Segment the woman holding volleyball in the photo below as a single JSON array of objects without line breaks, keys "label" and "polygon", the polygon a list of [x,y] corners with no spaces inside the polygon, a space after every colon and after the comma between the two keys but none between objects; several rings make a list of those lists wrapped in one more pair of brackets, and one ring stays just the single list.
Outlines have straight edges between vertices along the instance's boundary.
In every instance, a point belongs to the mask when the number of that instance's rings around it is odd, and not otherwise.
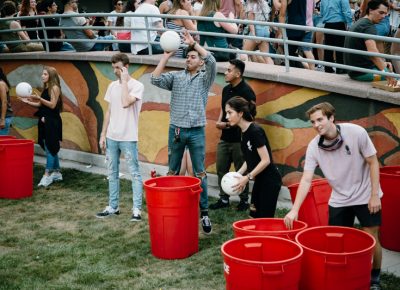
[{"label": "woman holding volleyball", "polygon": [[270,217],[274,217],[278,197],[282,183],[281,176],[273,162],[270,145],[263,128],[254,122],[256,111],[256,103],[248,101],[241,97],[233,97],[227,101],[225,108],[226,116],[230,126],[238,126],[241,130],[242,134],[241,147],[245,161],[238,172],[244,176],[238,178],[238,183],[233,187],[237,192],[241,192],[249,181],[253,180],[254,184],[251,196],[250,216],[255,218]]},{"label": "woman holding volleyball", "polygon": [[32,106],[39,108],[35,115],[39,118],[38,125],[38,142],[44,151],[45,149],[47,159],[45,172],[38,186],[42,186],[46,187],[54,181],[60,181],[63,179],[60,170],[58,154],[60,147],[60,141],[62,141],[62,120],[60,114],[62,107],[62,98],[60,81],[59,76],[55,68],[47,66],[45,66],[42,73],[43,89],[41,96],[33,94],[28,98],[19,98],[24,102]]}]

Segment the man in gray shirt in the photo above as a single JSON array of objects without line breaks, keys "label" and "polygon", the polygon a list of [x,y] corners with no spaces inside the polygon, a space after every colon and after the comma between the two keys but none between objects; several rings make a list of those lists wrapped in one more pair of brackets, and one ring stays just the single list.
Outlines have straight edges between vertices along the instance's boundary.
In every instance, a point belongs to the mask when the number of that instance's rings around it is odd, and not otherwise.
[{"label": "man in gray shirt", "polygon": [[96,43],[95,40],[113,40],[115,39],[113,35],[103,36],[96,36],[93,30],[89,29],[67,29],[67,27],[82,26],[87,26],[87,21],[84,17],[78,16],[78,0],[62,0],[64,7],[64,15],[70,15],[75,17],[61,18],[60,25],[63,29],[64,34],[68,40],[78,39],[81,40],[88,40],[83,42],[70,42],[73,46],[78,52],[93,51],[103,51],[107,47],[111,45],[110,43]]},{"label": "man in gray shirt", "polygon": [[[164,52],[163,56],[152,74],[151,83],[161,88],[171,91],[169,136],[168,145],[169,157],[168,155],[169,170],[168,175],[178,175],[180,170],[181,162],[185,147],[188,147],[193,165],[195,176],[201,179],[202,192],[200,198],[200,206],[202,226],[204,234],[210,234],[212,229],[211,222],[208,216],[208,203],[207,178],[204,164],[205,158],[205,140],[206,108],[209,90],[213,83],[216,75],[216,62],[214,57],[194,40],[192,36],[186,31],[184,35],[185,39],[185,43],[189,45],[185,70],[162,73],[169,59],[176,52]],[[201,69],[205,66],[204,70]]]}]

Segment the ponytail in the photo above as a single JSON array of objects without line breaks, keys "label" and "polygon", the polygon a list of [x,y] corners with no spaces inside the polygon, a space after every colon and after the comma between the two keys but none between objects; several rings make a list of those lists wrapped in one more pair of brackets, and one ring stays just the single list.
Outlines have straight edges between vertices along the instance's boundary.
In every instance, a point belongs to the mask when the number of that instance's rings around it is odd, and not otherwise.
[{"label": "ponytail", "polygon": [[230,106],[231,108],[237,112],[242,112],[243,114],[243,118],[247,121],[252,122],[255,120],[256,112],[256,103],[253,101],[248,101],[242,97],[236,96],[228,100],[226,104]]}]

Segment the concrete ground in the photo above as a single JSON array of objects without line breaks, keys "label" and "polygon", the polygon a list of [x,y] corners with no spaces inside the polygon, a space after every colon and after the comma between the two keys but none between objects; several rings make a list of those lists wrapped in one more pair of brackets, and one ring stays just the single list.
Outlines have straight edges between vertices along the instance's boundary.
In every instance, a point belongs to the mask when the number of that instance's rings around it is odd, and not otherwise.
[{"label": "concrete ground", "polygon": [[[61,168],[71,168],[86,172],[106,175],[106,169],[104,163],[104,156],[84,153],[79,153],[82,154],[79,158],[73,158],[76,160],[81,160],[82,163],[71,161],[70,154],[77,154],[76,151],[61,149],[59,156],[61,159]],[[396,252],[383,249],[383,257],[382,272],[388,272],[400,277],[400,252]],[[165,175],[167,171],[167,167],[163,166],[146,163],[141,163],[141,171],[143,180],[149,179],[151,170],[155,169],[160,175]],[[291,208],[292,203],[287,188],[283,187],[278,200],[278,208]],[[209,196],[218,197],[217,177],[213,174],[208,174]],[[35,163],[45,164],[46,160],[43,156],[43,151],[36,145],[35,151],[37,153],[34,158]],[[127,178],[124,162],[125,161],[121,160],[122,174],[121,178]],[[232,197],[233,201],[238,200],[238,197]]]}]

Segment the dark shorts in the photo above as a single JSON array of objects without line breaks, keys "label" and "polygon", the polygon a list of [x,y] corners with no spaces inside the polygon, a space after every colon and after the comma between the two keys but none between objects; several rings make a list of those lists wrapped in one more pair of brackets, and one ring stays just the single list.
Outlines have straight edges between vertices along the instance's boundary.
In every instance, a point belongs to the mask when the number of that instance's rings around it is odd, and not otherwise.
[{"label": "dark shorts", "polygon": [[329,225],[353,227],[355,218],[356,216],[359,221],[362,227],[366,227],[381,226],[381,210],[377,213],[373,214],[369,213],[368,204],[363,205],[359,205],[344,207],[333,207],[329,206]]}]

